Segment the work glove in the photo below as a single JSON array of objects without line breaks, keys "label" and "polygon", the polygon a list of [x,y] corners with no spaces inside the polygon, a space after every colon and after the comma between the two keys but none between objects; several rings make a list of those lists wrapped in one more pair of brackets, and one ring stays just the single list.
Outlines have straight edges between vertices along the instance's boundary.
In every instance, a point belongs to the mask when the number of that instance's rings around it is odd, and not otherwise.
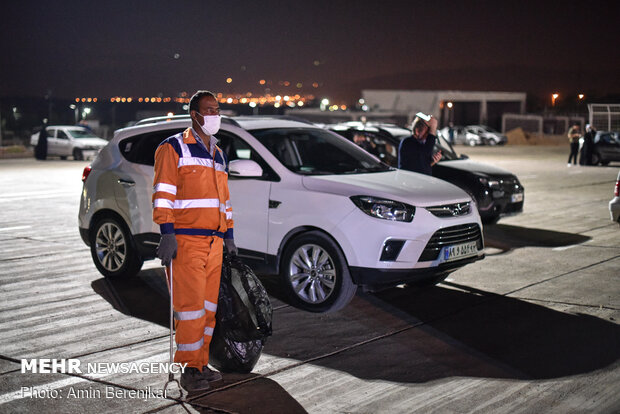
[{"label": "work glove", "polygon": [[224,243],[226,250],[226,252],[231,258],[237,256],[238,250],[235,244],[233,239],[224,239]]},{"label": "work glove", "polygon": [[172,260],[172,259],[176,258],[177,252],[177,243],[176,239],[175,234],[172,233],[168,234],[162,234],[159,245],[157,249],[157,257],[161,259],[161,264],[164,266],[169,266]]}]

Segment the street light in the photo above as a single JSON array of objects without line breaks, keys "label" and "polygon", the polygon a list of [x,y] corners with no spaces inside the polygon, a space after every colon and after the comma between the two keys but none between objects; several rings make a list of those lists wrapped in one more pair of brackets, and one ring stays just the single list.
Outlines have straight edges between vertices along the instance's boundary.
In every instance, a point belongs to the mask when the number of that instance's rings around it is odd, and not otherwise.
[{"label": "street light", "polygon": [[320,107],[321,111],[325,111],[327,107],[329,104],[329,100],[326,98],[325,98],[321,100]]},{"label": "street light", "polygon": [[552,106],[555,106],[556,100],[558,99],[559,95],[558,93],[553,93],[552,96]]}]

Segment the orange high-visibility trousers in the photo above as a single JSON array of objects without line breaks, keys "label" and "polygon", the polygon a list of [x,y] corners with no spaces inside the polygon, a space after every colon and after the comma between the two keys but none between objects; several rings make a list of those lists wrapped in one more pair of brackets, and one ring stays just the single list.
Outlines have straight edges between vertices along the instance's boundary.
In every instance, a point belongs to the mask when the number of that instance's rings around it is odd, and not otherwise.
[{"label": "orange high-visibility trousers", "polygon": [[223,253],[223,241],[220,237],[212,236],[176,235],[178,245],[177,256],[172,262],[173,270],[173,302],[177,348],[173,361],[203,370],[203,366],[207,365],[209,360],[209,347],[215,325],[215,316],[217,308]]}]

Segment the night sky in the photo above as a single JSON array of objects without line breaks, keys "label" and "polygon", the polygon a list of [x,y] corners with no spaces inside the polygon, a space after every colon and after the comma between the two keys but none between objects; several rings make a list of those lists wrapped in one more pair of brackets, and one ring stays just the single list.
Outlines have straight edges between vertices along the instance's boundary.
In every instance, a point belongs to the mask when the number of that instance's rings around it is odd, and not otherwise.
[{"label": "night sky", "polygon": [[[0,69],[0,96],[44,96],[49,89],[54,97],[177,96],[179,92],[203,89],[226,93],[264,93],[267,86],[272,94],[310,93],[320,97],[352,101],[364,88],[497,90],[520,91],[543,95],[554,91],[609,94],[620,93],[620,1],[337,1],[154,1],[29,1],[2,1],[0,17],[0,43],[2,54]],[[267,85],[258,85],[263,78]],[[289,87],[280,84],[289,80]]]}]

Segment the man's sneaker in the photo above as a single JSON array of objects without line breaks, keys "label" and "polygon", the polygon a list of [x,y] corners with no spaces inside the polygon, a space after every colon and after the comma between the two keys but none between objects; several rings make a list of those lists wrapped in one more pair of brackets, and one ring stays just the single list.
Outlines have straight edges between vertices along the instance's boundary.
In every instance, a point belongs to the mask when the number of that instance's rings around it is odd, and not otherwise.
[{"label": "man's sneaker", "polygon": [[180,383],[183,388],[188,392],[208,390],[210,388],[208,380],[204,378],[201,372],[197,368],[191,367],[186,367],[184,372],[181,375],[181,379]]},{"label": "man's sneaker", "polygon": [[222,379],[222,376],[220,372],[213,370],[211,370],[208,366],[204,365],[202,371],[202,375],[207,381],[212,382],[218,381]]}]

